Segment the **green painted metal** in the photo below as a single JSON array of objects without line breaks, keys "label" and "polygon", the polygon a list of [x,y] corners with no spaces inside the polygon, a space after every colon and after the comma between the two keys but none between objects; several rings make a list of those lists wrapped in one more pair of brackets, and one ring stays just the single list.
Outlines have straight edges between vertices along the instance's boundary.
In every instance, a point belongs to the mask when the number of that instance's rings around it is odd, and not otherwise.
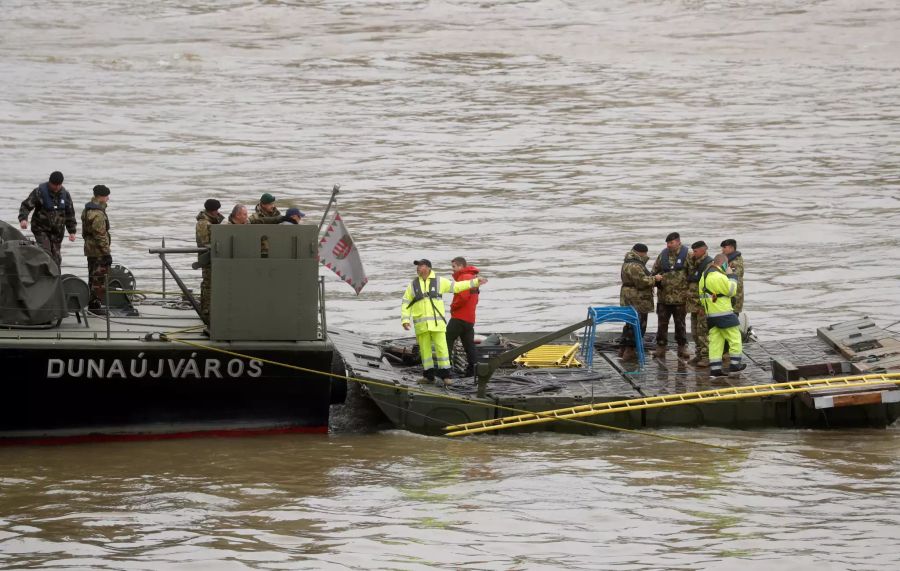
[{"label": "green painted metal", "polygon": [[319,306],[317,243],[316,227],[309,225],[290,225],[259,224],[255,225],[218,225],[212,227],[210,251],[212,274],[210,339],[218,341],[254,340],[273,341],[313,341],[319,338],[318,310]]}]

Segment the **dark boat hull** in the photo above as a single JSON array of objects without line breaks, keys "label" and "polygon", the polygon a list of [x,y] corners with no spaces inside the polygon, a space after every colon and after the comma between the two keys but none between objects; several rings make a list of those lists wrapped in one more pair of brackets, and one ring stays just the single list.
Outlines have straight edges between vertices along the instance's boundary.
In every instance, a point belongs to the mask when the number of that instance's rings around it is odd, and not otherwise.
[{"label": "dark boat hull", "polygon": [[282,363],[311,371],[331,372],[333,351],[328,343],[299,343],[283,349],[267,349],[261,344],[228,345],[229,352],[254,356],[247,358],[208,349],[177,348],[170,342],[121,343],[99,341],[96,348],[84,349],[84,342],[75,347],[59,341],[49,345],[20,343],[0,348],[0,360],[3,364],[2,399],[0,406],[0,442],[102,439],[196,435],[257,434],[267,432],[326,432],[334,384],[328,376],[276,365]]}]

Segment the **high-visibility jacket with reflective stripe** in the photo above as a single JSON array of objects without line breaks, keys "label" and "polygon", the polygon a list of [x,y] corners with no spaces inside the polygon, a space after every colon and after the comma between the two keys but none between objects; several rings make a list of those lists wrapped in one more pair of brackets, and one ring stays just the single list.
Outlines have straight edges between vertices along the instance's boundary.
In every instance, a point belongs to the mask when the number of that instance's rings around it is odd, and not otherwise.
[{"label": "high-visibility jacket with reflective stripe", "polygon": [[477,287],[481,281],[477,278],[458,282],[437,276],[432,271],[426,280],[417,277],[421,291],[426,294],[424,298],[411,304],[414,299],[413,284],[408,285],[403,296],[401,308],[401,322],[414,324],[416,334],[428,331],[446,331],[446,320],[450,318],[446,313],[442,298],[430,298],[426,295],[429,290],[431,280],[437,280],[437,290],[438,294],[453,293],[459,293]]},{"label": "high-visibility jacket with reflective stripe", "polygon": [[739,325],[737,317],[733,312],[731,298],[737,293],[737,275],[728,275],[720,268],[711,265],[703,274],[699,282],[698,287],[700,302],[706,313],[708,323],[712,327],[727,327]]}]

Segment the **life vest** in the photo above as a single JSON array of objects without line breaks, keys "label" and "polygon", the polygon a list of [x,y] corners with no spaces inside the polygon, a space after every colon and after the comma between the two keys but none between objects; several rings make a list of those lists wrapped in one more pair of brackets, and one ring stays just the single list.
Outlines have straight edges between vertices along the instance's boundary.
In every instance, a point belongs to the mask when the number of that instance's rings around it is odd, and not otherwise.
[{"label": "life vest", "polygon": [[714,260],[708,255],[699,261],[697,268],[688,277],[688,282],[694,283],[698,283],[705,271],[712,262]]},{"label": "life vest", "polygon": [[417,277],[412,280],[411,286],[413,293],[413,299],[408,303],[407,307],[410,307],[427,297],[433,299],[441,299],[441,295],[437,290],[439,278],[437,277],[430,280],[427,294],[421,290],[420,279]]},{"label": "life vest", "polygon": [[56,193],[56,200],[54,200],[49,188],[49,184],[45,182],[40,184],[38,188],[41,198],[43,209],[49,212],[64,212],[66,208],[66,201],[68,194],[64,187],[61,187],[58,193]]},{"label": "life vest", "polygon": [[661,252],[660,259],[661,268],[663,273],[667,273],[671,271],[678,271],[684,268],[689,250],[686,246],[682,246],[677,254],[675,265],[670,267],[669,257],[670,253],[668,248],[664,248]]}]

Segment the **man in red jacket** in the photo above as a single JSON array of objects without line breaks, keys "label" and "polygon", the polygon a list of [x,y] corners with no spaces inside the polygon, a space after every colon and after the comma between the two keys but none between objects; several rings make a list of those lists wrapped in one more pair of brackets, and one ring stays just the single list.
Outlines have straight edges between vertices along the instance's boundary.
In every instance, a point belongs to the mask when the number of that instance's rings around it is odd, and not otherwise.
[{"label": "man in red jacket", "polygon": [[[468,365],[464,374],[469,377],[474,375],[474,367],[477,360],[477,355],[474,340],[475,311],[479,298],[479,291],[477,287],[469,290],[454,294],[451,306],[451,318],[447,324],[446,335],[447,346],[452,356],[456,339],[460,338],[467,356]],[[468,266],[464,257],[456,257],[451,262],[453,273],[453,279],[458,282],[478,277],[479,269],[473,266]]]}]

